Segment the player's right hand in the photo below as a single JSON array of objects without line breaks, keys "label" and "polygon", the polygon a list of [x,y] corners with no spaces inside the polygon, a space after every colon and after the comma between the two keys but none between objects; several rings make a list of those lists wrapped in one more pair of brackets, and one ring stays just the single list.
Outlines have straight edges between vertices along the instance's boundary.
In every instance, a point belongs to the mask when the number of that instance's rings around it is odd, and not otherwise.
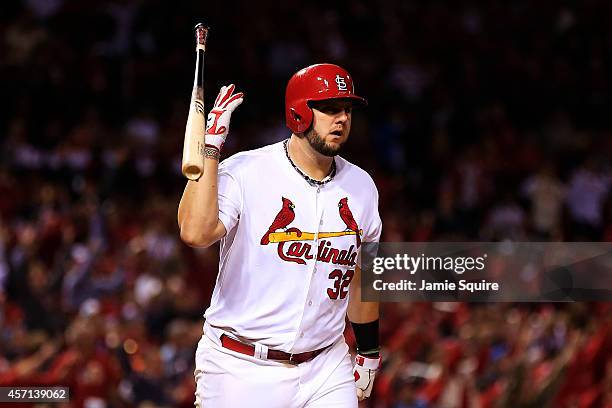
[{"label": "player's right hand", "polygon": [[243,100],[243,93],[238,93],[234,94],[235,87],[232,83],[231,85],[222,87],[215,101],[213,108],[209,113],[207,119],[205,139],[205,143],[207,147],[214,147],[220,152],[226,139],[229,129],[231,115],[235,108],[241,104]]}]

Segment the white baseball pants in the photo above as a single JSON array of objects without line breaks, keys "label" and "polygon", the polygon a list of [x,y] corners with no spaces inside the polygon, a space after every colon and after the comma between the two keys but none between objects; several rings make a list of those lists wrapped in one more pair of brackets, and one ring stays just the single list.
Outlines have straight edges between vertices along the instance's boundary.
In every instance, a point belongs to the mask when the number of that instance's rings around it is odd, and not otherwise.
[{"label": "white baseball pants", "polygon": [[196,382],[195,403],[196,408],[242,408],[246,407],[259,408],[357,408],[356,389],[353,374],[353,364],[346,344],[342,338],[313,359],[297,365],[271,360],[263,360],[236,352],[222,347],[219,341],[204,334],[199,342],[196,354],[195,378]]}]

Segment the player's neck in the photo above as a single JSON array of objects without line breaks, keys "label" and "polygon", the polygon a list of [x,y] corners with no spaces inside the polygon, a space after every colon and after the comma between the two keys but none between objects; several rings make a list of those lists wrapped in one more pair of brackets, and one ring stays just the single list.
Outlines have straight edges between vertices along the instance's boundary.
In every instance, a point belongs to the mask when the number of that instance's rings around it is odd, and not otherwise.
[{"label": "player's neck", "polygon": [[304,137],[301,138],[295,135],[292,135],[288,145],[289,156],[296,166],[308,176],[316,180],[322,180],[329,175],[333,162],[333,158],[321,154],[313,149]]}]

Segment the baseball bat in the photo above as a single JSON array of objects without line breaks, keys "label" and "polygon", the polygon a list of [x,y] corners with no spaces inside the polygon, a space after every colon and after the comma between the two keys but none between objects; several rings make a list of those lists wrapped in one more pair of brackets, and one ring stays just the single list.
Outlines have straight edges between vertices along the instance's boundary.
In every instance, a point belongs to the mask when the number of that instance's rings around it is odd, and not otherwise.
[{"label": "baseball bat", "polygon": [[196,59],[194,81],[184,139],[181,172],[188,180],[197,180],[202,176],[204,167],[205,132],[206,120],[204,109],[204,63],[205,47],[209,28],[200,23],[195,26],[196,48]]}]

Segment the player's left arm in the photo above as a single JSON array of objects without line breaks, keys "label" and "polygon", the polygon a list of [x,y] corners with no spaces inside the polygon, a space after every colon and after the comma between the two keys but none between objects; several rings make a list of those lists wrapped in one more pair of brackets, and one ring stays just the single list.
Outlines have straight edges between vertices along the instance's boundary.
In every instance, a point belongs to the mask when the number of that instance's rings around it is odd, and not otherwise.
[{"label": "player's left arm", "polygon": [[379,302],[361,302],[361,268],[356,265],[354,276],[349,287],[348,317],[351,322],[360,324],[367,323],[377,320],[379,317]]},{"label": "player's left arm", "polygon": [[369,397],[372,390],[374,378],[381,362],[379,340],[379,302],[363,302],[361,299],[361,269],[357,266],[355,269],[355,273],[349,288],[350,293],[347,313],[355,335],[357,346],[357,355],[355,361],[354,373],[359,401]]}]

